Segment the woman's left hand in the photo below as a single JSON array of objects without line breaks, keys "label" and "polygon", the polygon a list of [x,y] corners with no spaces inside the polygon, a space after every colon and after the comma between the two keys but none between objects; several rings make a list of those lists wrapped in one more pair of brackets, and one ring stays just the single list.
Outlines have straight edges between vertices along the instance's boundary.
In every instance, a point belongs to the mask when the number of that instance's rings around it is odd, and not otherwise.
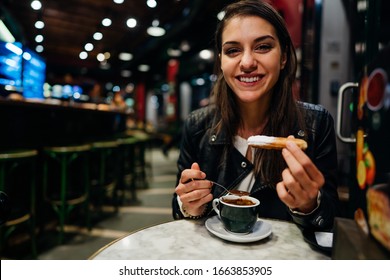
[{"label": "woman's left hand", "polygon": [[[287,168],[282,171],[282,181],[275,186],[279,197],[290,209],[304,213],[309,213],[315,209],[317,205],[317,200],[318,192],[325,182],[324,177],[308,156],[292,141],[287,141],[286,148],[282,149],[282,154],[287,164]],[[293,138],[293,136],[289,136],[289,138]]]}]

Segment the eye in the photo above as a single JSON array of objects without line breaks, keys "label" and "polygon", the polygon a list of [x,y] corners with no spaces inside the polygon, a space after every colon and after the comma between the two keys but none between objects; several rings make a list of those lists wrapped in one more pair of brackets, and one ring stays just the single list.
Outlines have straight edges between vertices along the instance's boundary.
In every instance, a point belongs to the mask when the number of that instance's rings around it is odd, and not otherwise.
[{"label": "eye", "polygon": [[256,51],[263,53],[265,53],[271,50],[272,48],[273,47],[269,44],[261,44],[255,47]]},{"label": "eye", "polygon": [[224,54],[228,56],[233,56],[238,53],[239,53],[240,49],[238,48],[229,48],[224,50]]}]

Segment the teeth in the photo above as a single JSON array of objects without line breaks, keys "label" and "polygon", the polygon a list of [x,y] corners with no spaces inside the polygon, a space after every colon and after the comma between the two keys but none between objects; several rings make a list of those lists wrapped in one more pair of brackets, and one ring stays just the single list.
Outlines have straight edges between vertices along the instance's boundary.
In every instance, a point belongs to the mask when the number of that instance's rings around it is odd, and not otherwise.
[{"label": "teeth", "polygon": [[259,81],[259,77],[257,76],[255,77],[240,77],[240,81],[243,82],[250,83]]}]

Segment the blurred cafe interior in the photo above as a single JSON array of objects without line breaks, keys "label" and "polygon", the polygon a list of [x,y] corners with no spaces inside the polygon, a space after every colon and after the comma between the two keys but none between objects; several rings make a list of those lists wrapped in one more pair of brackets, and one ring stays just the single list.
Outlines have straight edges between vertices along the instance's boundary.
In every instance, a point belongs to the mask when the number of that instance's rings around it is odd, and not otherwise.
[{"label": "blurred cafe interior", "polygon": [[[224,6],[235,1],[177,0],[1,0],[0,7],[0,180],[1,201],[0,255],[2,259],[86,259],[107,244],[123,236],[157,224],[172,222],[171,201],[176,182],[176,163],[180,138],[179,133],[182,122],[191,111],[208,105],[210,90],[215,80],[213,36]],[[390,1],[381,0],[268,0],[285,19],[297,51],[299,63],[295,93],[299,99],[323,105],[333,115],[337,135],[339,195],[342,215],[336,220],[330,259],[390,259],[390,148],[389,115],[390,97]]]}]

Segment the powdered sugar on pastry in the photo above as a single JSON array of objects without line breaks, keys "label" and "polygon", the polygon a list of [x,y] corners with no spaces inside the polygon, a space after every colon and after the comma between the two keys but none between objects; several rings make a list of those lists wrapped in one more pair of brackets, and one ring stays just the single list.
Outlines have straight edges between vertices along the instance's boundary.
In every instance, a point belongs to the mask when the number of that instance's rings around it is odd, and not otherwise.
[{"label": "powdered sugar on pastry", "polygon": [[256,148],[271,149],[282,149],[287,146],[286,145],[287,140],[288,141],[292,141],[296,143],[298,147],[302,149],[303,150],[307,148],[307,142],[301,139],[290,138],[280,137],[268,136],[260,135],[256,135],[248,138],[247,143],[248,141],[248,145]]},{"label": "powdered sugar on pastry", "polygon": [[255,135],[257,136],[252,136],[247,139],[249,145],[256,144],[256,145],[269,144],[274,142],[276,137],[260,135]]}]

